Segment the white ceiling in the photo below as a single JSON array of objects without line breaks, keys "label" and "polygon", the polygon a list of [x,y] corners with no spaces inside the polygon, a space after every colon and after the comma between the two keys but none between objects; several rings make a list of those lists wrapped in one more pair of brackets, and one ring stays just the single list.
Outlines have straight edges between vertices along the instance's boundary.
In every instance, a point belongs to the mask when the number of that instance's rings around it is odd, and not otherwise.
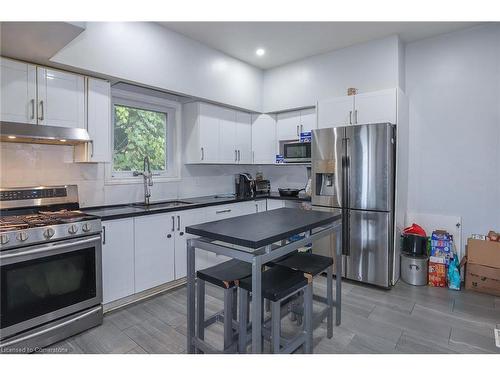
[{"label": "white ceiling", "polygon": [[[264,70],[310,56],[395,34],[399,34],[403,42],[410,42],[472,26],[478,24],[469,22],[160,22],[164,27],[182,34]],[[262,58],[255,55],[256,48],[264,48],[267,52]]]}]

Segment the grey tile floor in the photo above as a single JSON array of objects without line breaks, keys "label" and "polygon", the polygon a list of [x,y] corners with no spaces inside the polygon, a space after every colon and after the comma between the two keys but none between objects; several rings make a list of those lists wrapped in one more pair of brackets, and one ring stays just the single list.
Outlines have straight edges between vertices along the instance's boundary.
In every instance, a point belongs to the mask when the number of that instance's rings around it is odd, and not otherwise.
[{"label": "grey tile floor", "polygon": [[[322,323],[314,332],[314,353],[500,353],[500,349],[495,346],[494,327],[500,328],[500,298],[466,291],[453,291],[443,288],[413,287],[401,282],[388,291],[353,283],[343,282],[342,324],[334,329],[334,338],[326,339],[326,324]],[[103,325],[92,329],[53,345],[69,353],[185,353],[186,337],[186,287],[181,287],[105,315]],[[207,316],[222,309],[222,290],[209,286],[207,290],[206,305]],[[222,324],[216,324],[207,329],[206,340],[220,348],[222,340]],[[282,322],[284,335],[291,335],[298,328],[285,317]],[[325,291],[324,278],[315,279],[315,292],[322,295]]]}]

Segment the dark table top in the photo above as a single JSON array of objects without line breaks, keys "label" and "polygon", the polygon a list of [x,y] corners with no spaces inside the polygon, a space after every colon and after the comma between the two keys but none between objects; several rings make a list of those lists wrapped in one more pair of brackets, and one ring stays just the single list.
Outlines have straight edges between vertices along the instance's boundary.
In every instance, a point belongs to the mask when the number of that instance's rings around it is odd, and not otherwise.
[{"label": "dark table top", "polygon": [[256,249],[307,231],[316,228],[333,223],[341,218],[341,214],[310,210],[303,210],[295,208],[282,208],[274,210],[231,218],[186,227],[186,232],[192,234],[220,241],[253,249]]}]

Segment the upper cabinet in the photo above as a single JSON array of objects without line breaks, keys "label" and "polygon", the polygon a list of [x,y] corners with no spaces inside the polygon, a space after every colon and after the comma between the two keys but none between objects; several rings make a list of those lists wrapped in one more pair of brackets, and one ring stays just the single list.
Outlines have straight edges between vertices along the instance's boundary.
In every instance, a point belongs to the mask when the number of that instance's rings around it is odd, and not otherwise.
[{"label": "upper cabinet", "polygon": [[85,128],[85,88],[83,76],[24,63],[8,59],[1,58],[1,110],[0,117],[2,121],[6,121],[68,127]]},{"label": "upper cabinet", "polygon": [[300,138],[300,133],[305,132],[309,132],[316,128],[316,112],[315,108],[308,108],[308,109],[279,113],[277,116],[277,137],[278,141],[297,140]]},{"label": "upper cabinet", "polygon": [[1,105],[0,112],[0,121],[29,123],[36,124],[37,120],[36,105],[37,107],[36,94],[36,66],[4,58],[0,58],[0,81],[1,85],[0,94],[0,101]]},{"label": "upper cabinet", "polygon": [[84,77],[79,75],[40,67],[37,67],[37,85],[38,107],[38,124],[56,126],[75,128],[85,128],[85,90]]},{"label": "upper cabinet", "polygon": [[275,159],[278,152],[276,138],[276,115],[260,114],[252,116],[252,127],[251,131],[252,139],[252,158],[254,164],[275,164]]},{"label": "upper cabinet", "polygon": [[322,128],[338,126],[344,126],[360,124],[388,122],[395,124],[397,120],[397,89],[387,89],[378,91],[370,92],[349,96],[325,99],[318,102],[318,127]]},{"label": "upper cabinet", "polygon": [[251,141],[251,114],[196,101],[195,103],[188,103],[183,106],[184,134],[184,139],[186,147],[186,163],[229,164],[252,164]]},{"label": "upper cabinet", "polygon": [[86,77],[87,121],[87,130],[92,141],[91,142],[75,146],[75,162],[111,162],[111,148],[110,144],[111,128],[111,89],[109,81]]}]

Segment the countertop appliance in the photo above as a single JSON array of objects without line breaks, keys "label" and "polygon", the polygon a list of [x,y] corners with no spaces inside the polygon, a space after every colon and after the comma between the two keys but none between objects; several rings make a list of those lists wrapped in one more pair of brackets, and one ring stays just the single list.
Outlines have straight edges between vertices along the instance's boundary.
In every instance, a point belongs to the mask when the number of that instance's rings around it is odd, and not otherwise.
[{"label": "countertop appliance", "polygon": [[256,196],[261,195],[266,195],[270,194],[271,190],[271,187],[270,180],[264,180],[266,179],[257,180],[256,178],[255,183],[255,194]]},{"label": "countertop appliance", "polygon": [[311,142],[282,142],[281,145],[281,153],[283,156],[285,163],[311,163]]},{"label": "countertop appliance", "polygon": [[41,186],[37,187],[0,189],[0,301],[1,305],[0,324],[0,349],[4,352],[28,352],[55,342],[102,323],[101,222],[99,218],[79,211],[78,190],[76,184],[62,186]]},{"label": "countertop appliance", "polygon": [[251,197],[255,195],[255,181],[249,173],[240,173],[235,176],[235,191],[236,197],[241,198]]},{"label": "countertop appliance", "polygon": [[[312,201],[313,209],[328,210],[342,210],[342,277],[387,288],[391,286],[395,267],[394,242],[394,202],[395,170],[395,125],[387,123],[370,124],[317,129],[312,131]],[[334,252],[335,240],[314,244],[313,251],[331,256]]]}]

